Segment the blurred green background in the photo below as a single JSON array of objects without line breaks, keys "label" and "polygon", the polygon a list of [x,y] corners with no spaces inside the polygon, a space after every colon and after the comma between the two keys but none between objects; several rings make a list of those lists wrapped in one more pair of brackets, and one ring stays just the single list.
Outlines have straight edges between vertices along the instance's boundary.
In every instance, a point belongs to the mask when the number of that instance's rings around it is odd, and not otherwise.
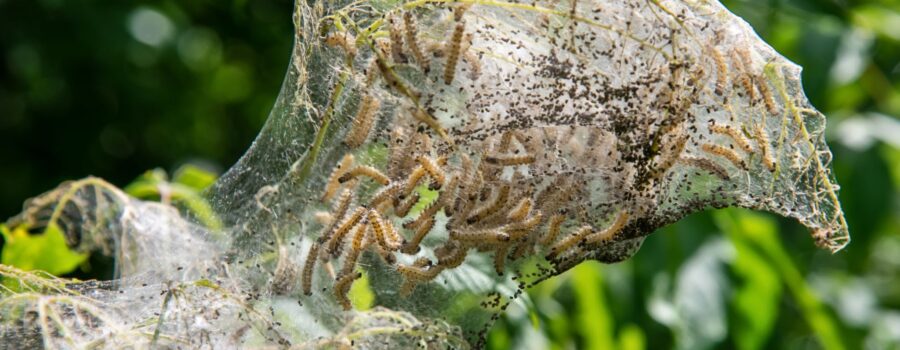
[{"label": "blurred green background", "polygon": [[[900,106],[900,3],[893,1],[808,0],[768,1],[725,1],[726,6],[751,23],[763,38],[784,55],[804,67],[803,83],[812,103],[829,116],[829,139],[834,155],[834,166],[853,240],[849,247],[835,256],[815,248],[808,234],[797,223],[747,211],[728,210],[694,215],[651,236],[635,259],[615,265],[584,264],[531,290],[531,310],[511,309],[490,333],[491,348],[614,349],[676,348],[900,349]],[[96,175],[124,187],[148,169],[159,167],[172,171],[189,162],[218,173],[236,161],[256,135],[274,101],[286,69],[291,42],[291,1],[126,1],[0,0],[0,218],[16,215],[25,199],[57,186],[60,181]],[[93,261],[75,273],[82,277],[109,277],[103,262]],[[23,239],[24,232],[4,232],[4,238]]]}]

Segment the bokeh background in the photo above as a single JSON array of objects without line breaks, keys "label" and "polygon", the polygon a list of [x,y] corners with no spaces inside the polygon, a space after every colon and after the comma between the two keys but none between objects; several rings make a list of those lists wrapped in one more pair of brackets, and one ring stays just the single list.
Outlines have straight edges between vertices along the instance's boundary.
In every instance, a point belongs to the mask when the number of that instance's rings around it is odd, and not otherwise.
[{"label": "bokeh background", "polygon": [[[615,265],[584,264],[529,291],[529,310],[512,308],[490,332],[491,348],[612,349],[680,348],[871,349],[900,349],[900,136],[900,4],[896,1],[809,0],[725,1],[726,6],[751,23],[758,33],[781,53],[804,67],[803,80],[808,98],[829,117],[829,142],[834,153],[834,167],[853,242],[836,256],[815,248],[808,234],[797,223],[743,210],[728,210],[696,214],[651,236],[634,259]],[[256,135],[274,101],[287,66],[292,34],[291,21],[292,0],[130,1],[0,0],[0,220],[17,214],[24,200],[56,186],[60,181],[96,175],[124,187],[148,169],[160,168],[171,173],[187,163],[218,173],[236,161]],[[109,278],[108,261],[90,259],[70,274],[83,278]]]}]

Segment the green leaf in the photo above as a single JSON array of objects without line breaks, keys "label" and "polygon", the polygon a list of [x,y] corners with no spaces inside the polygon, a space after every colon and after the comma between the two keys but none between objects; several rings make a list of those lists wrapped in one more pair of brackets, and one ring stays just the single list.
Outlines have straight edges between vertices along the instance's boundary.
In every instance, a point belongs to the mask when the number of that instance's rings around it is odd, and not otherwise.
[{"label": "green leaf", "polygon": [[375,295],[370,286],[367,272],[363,273],[362,277],[353,283],[349,291],[348,296],[354,308],[359,311],[363,311],[371,309],[374,305],[375,299]]},{"label": "green leaf", "polygon": [[216,174],[191,164],[187,164],[180,167],[176,170],[172,180],[173,183],[184,185],[198,192],[202,191],[214,183],[217,178]]},{"label": "green leaf", "polygon": [[87,259],[88,254],[72,252],[67,245],[62,231],[55,225],[49,225],[43,234],[29,234],[26,225],[20,225],[11,231],[4,225],[0,225],[0,232],[4,236],[5,243],[0,254],[0,263],[13,266],[26,271],[41,270],[54,275],[62,275],[73,271]]},{"label": "green leaf", "polygon": [[779,239],[775,237],[776,232],[774,222],[761,214],[753,213],[747,210],[725,209],[715,213],[716,221],[723,230],[727,232],[731,231],[746,238],[760,253],[778,273],[781,280],[790,292],[811,329],[824,349],[833,350],[841,350],[845,348],[844,344],[840,337],[841,330],[836,319],[828,311],[806,280]]},{"label": "green leaf", "polygon": [[608,307],[603,289],[602,270],[598,263],[591,261],[580,264],[571,271],[572,277],[572,286],[575,291],[576,300],[578,308],[577,315],[577,326],[585,342],[581,348],[588,349],[614,349],[614,341],[612,312]]},{"label": "green leaf", "polygon": [[743,234],[733,226],[725,230],[736,251],[736,257],[732,264],[732,270],[740,281],[732,300],[732,306],[737,319],[734,325],[734,340],[738,349],[760,349],[765,345],[771,334],[779,313],[779,304],[783,289],[779,281],[778,272],[770,263],[753,245],[751,240],[762,241],[767,245],[777,244],[777,230],[773,222],[762,217],[751,217],[743,222]]},{"label": "green leaf", "polygon": [[641,328],[635,324],[629,324],[624,326],[620,332],[619,337],[618,346],[620,350],[641,350],[646,349],[646,336]]},{"label": "green leaf", "polygon": [[123,189],[128,194],[137,198],[147,200],[158,200],[164,203],[182,204],[201,223],[214,231],[222,229],[222,224],[212,208],[200,192],[213,183],[216,179],[216,175],[191,165],[185,165],[178,169],[173,182],[169,182],[166,172],[160,169],[149,170],[137,178]]}]

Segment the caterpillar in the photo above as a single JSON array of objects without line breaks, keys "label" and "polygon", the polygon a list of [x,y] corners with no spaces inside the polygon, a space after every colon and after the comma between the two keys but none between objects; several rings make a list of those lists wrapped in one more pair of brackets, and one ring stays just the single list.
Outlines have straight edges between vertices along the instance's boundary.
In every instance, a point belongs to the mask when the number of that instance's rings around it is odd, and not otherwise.
[{"label": "caterpillar", "polygon": [[446,60],[444,73],[443,75],[444,83],[449,85],[453,82],[456,68],[461,52],[461,43],[465,29],[465,21],[458,19],[449,43],[449,52]]},{"label": "caterpillar", "polygon": [[536,158],[533,154],[526,154],[522,155],[489,155],[485,156],[485,161],[490,164],[500,165],[505,166],[512,166],[528,164],[534,163]]},{"label": "caterpillar", "polygon": [[495,250],[494,259],[494,266],[496,273],[500,276],[504,276],[506,257],[507,257],[508,245],[501,245]]},{"label": "caterpillar", "polygon": [[323,231],[323,235],[319,239],[320,243],[325,239],[327,235],[331,233],[340,220],[343,220],[348,210],[353,198],[353,192],[349,189],[345,189],[342,194],[334,205],[332,211],[332,219],[328,226]]},{"label": "caterpillar", "polygon": [[411,156],[406,133],[406,129],[402,127],[396,127],[391,131],[390,138],[390,144],[388,162],[388,175],[393,179],[400,177],[402,170],[407,169],[404,165],[409,163],[408,160]]},{"label": "caterpillar", "polygon": [[467,155],[463,154],[461,158],[462,169],[459,178],[460,178],[457,195],[452,206],[452,212],[461,216],[462,216],[468,213],[462,212],[467,203],[469,193],[469,189],[474,187],[472,183],[473,179],[473,165],[471,160]]},{"label": "caterpillar", "polygon": [[396,63],[405,63],[406,61],[405,57],[403,53],[403,38],[401,32],[397,27],[399,27],[395,20],[395,16],[390,16],[388,19],[388,26],[389,36],[391,44],[391,54],[392,60]]},{"label": "caterpillar", "polygon": [[694,167],[705,170],[725,181],[729,180],[729,176],[725,169],[709,159],[694,156],[686,155],[680,158],[678,162]]},{"label": "caterpillar", "polygon": [[741,70],[738,74],[738,78],[740,83],[747,93],[750,101],[756,100],[756,97],[754,87],[749,70],[752,69],[752,63],[749,52],[745,49],[735,49],[735,53],[738,57],[739,62],[741,66]]},{"label": "caterpillar", "polygon": [[455,230],[450,232],[450,238],[456,240],[464,242],[495,244],[507,242],[510,240],[509,234],[496,229],[490,229],[486,230],[466,231]]},{"label": "caterpillar", "polygon": [[415,188],[418,184],[422,177],[426,176],[426,170],[423,165],[419,165],[411,172],[405,183],[405,186],[401,194],[401,198],[402,197],[415,193]]},{"label": "caterpillar", "polygon": [[375,238],[379,246],[392,250],[397,248],[392,246],[392,245],[388,243],[384,225],[380,215],[379,215],[377,210],[369,209],[369,216],[368,214],[369,223],[372,227],[372,230],[375,234]]},{"label": "caterpillar", "polygon": [[542,237],[540,243],[544,245],[548,245],[554,242],[560,231],[561,224],[564,222],[565,218],[563,215],[557,214],[550,217],[547,233]]},{"label": "caterpillar", "polygon": [[453,241],[451,241],[435,250],[435,254],[438,259],[438,265],[439,265],[445,268],[454,268],[460,266],[464,261],[467,254],[468,248]]},{"label": "caterpillar", "polygon": [[388,177],[376,169],[370,166],[359,165],[348,171],[339,177],[338,180],[339,183],[344,183],[361,175],[367,176],[382,185],[388,185],[390,181]]},{"label": "caterpillar", "polygon": [[416,37],[417,33],[417,23],[411,12],[405,12],[403,16],[405,28],[405,41],[417,63],[421,66],[423,72],[427,74],[430,70],[429,64],[430,64],[428,57],[423,54]]},{"label": "caterpillar", "polygon": [[321,198],[322,201],[328,201],[335,193],[340,185],[339,178],[351,167],[354,162],[354,155],[347,153],[344,156],[337,166],[333,169],[326,183],[325,190]]},{"label": "caterpillar", "polygon": [[377,120],[376,116],[380,107],[380,101],[372,95],[367,94],[363,97],[358,110],[351,124],[351,128],[346,135],[344,142],[351,149],[357,148],[365,142]]},{"label": "caterpillar", "polygon": [[730,161],[733,165],[737,167],[742,169],[746,169],[746,165],[744,162],[734,150],[721,146],[707,143],[702,145],[701,149],[705,152],[723,157]]},{"label": "caterpillar", "polygon": [[386,234],[386,238],[388,241],[390,246],[395,248],[391,249],[393,250],[399,249],[404,246],[406,242],[405,238],[400,235],[395,228],[389,219],[383,219],[382,222]]},{"label": "caterpillar", "polygon": [[397,265],[398,272],[403,275],[406,279],[416,281],[427,281],[435,277],[438,270],[434,268],[430,260],[425,257],[420,257],[411,265]]},{"label": "caterpillar", "polygon": [[576,232],[562,240],[552,247],[550,252],[547,257],[548,260],[551,260],[565,251],[569,250],[574,246],[581,241],[585,239],[586,236],[592,232],[592,226],[586,225],[578,229]]},{"label": "caterpillar", "polygon": [[507,219],[511,221],[518,221],[524,219],[530,212],[533,205],[533,201],[529,197],[525,197],[518,202],[509,212],[507,215]]},{"label": "caterpillar", "polygon": [[404,254],[416,254],[419,250],[419,246],[426,235],[430,232],[433,227],[435,223],[435,219],[432,217],[424,221],[417,227],[415,231],[412,239],[407,242],[401,250]]},{"label": "caterpillar", "polygon": [[418,283],[432,279],[440,272],[441,268],[433,268],[430,260],[424,257],[420,257],[411,265],[398,265],[397,270],[400,273],[404,276],[404,280],[400,288],[400,292],[401,296],[406,296],[410,294]]},{"label": "caterpillar", "polygon": [[606,242],[612,240],[617,233],[621,231],[628,222],[629,216],[627,212],[623,210],[617,216],[617,217],[610,227],[607,228],[598,232],[593,233],[586,237],[586,244],[595,244],[601,242]]},{"label": "caterpillar", "polygon": [[776,161],[773,156],[771,150],[770,142],[765,130],[761,126],[757,126],[755,130],[755,135],[762,154],[762,163],[770,172],[774,172],[776,169]]},{"label": "caterpillar", "polygon": [[339,278],[335,284],[334,289],[334,293],[336,298],[344,310],[350,310],[352,306],[350,299],[347,297],[350,287],[355,280],[361,278],[363,273],[358,272],[354,274],[348,274],[343,276]]},{"label": "caterpillar", "polygon": [[717,78],[715,92],[718,95],[723,95],[725,90],[728,83],[728,69],[727,64],[720,50],[716,48],[711,46],[709,50],[714,61],[716,66],[717,74]]},{"label": "caterpillar", "polygon": [[779,114],[779,109],[775,102],[774,97],[767,83],[767,80],[762,77],[764,76],[758,76],[755,80],[758,88],[763,98],[764,103],[766,107],[770,114],[775,115]]},{"label": "caterpillar", "polygon": [[474,212],[466,220],[468,224],[472,224],[482,220],[491,215],[505,205],[509,195],[510,187],[504,183],[499,189],[495,191],[496,195],[489,202],[482,206],[473,210]]},{"label": "caterpillar", "polygon": [[714,123],[710,123],[709,128],[710,132],[727,136],[739,147],[747,153],[753,153],[753,148],[751,144],[741,131],[736,128],[732,127],[728,125],[722,125]]},{"label": "caterpillar", "polygon": [[339,275],[344,275],[351,274],[354,270],[358,259],[363,249],[367,246],[366,241],[370,227],[364,218],[363,222],[358,223],[355,227],[355,231],[352,238],[352,242],[350,246],[350,251],[345,255],[343,264],[341,269]]},{"label": "caterpillar", "polygon": [[679,135],[670,137],[672,141],[666,143],[662,148],[662,152],[657,157],[655,161],[655,166],[651,174],[650,179],[654,180],[659,178],[665,174],[674,164],[682,152],[689,137],[688,135]]},{"label": "caterpillar", "polygon": [[414,205],[419,201],[420,197],[417,192],[414,192],[395,207],[395,215],[401,218],[406,216]]},{"label": "caterpillar", "polygon": [[532,230],[536,227],[542,222],[543,216],[542,212],[537,212],[526,220],[522,221],[517,220],[509,225],[510,230],[515,231],[522,231],[527,232]]},{"label": "caterpillar", "polygon": [[328,241],[327,252],[333,256],[337,255],[344,238],[349,231],[361,220],[367,209],[360,207],[358,207],[355,211],[338,226],[332,234],[330,240]]},{"label": "caterpillar", "polygon": [[442,187],[445,181],[445,176],[443,172],[438,165],[432,158],[423,155],[416,158],[416,159],[433,180],[438,184],[438,188]]},{"label": "caterpillar", "polygon": [[368,208],[377,208],[378,205],[391,199],[402,189],[404,184],[398,181],[394,181],[396,182],[392,182],[387,186],[385,186],[380,189],[370,198]]},{"label": "caterpillar", "polygon": [[319,254],[319,247],[320,247],[318,242],[313,242],[310,246],[304,266],[301,281],[303,293],[308,296],[311,295],[312,277],[316,261]]}]

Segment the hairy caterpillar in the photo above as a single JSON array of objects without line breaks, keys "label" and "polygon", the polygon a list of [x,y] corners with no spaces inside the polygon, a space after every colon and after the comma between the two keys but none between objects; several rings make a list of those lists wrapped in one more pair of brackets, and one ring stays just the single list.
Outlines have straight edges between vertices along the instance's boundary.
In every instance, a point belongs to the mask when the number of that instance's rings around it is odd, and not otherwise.
[{"label": "hairy caterpillar", "polygon": [[738,146],[742,149],[747,153],[753,153],[753,148],[751,144],[741,131],[728,125],[721,125],[714,123],[710,123],[709,128],[710,132],[727,136]]},{"label": "hairy caterpillar", "polygon": [[393,250],[399,249],[404,246],[406,242],[405,238],[400,235],[393,225],[389,219],[383,219],[382,222],[386,235],[386,239],[388,239],[390,246],[395,247]]},{"label": "hairy caterpillar", "polygon": [[612,239],[627,224],[629,217],[628,213],[623,210],[617,216],[615,220],[610,227],[607,228],[598,232],[593,233],[586,237],[587,244],[595,244],[601,242],[606,242]]},{"label": "hairy caterpillar", "polygon": [[429,63],[430,64],[428,57],[423,54],[416,37],[417,33],[417,26],[416,21],[411,12],[404,12],[405,35],[406,43],[417,62],[421,67],[426,74],[430,71]]},{"label": "hairy caterpillar", "polygon": [[319,239],[324,239],[326,235],[330,233],[338,223],[338,221],[343,219],[347,212],[349,208],[353,198],[353,192],[349,189],[345,189],[342,193],[338,200],[334,205],[332,211],[332,220],[323,232],[323,236]]},{"label": "hairy caterpillar", "polygon": [[318,242],[313,242],[310,247],[308,251],[306,260],[304,263],[303,273],[301,278],[302,288],[304,295],[311,296],[312,277],[316,261],[318,257],[319,253],[319,247],[320,247]]},{"label": "hairy caterpillar", "polygon": [[456,242],[451,241],[435,250],[435,254],[438,259],[438,265],[439,265],[445,268],[454,268],[460,266],[464,261],[467,254],[468,248]]},{"label": "hairy caterpillar", "polygon": [[494,257],[494,264],[495,272],[500,276],[504,276],[506,257],[507,257],[508,245],[501,245],[495,250]]},{"label": "hairy caterpillar", "polygon": [[723,95],[728,83],[728,69],[727,64],[721,52],[718,48],[711,46],[709,50],[713,59],[715,63],[717,72],[717,76],[715,92],[718,95]]},{"label": "hairy caterpillar", "polygon": [[361,175],[366,176],[383,185],[388,185],[390,181],[388,177],[376,169],[370,166],[359,165],[348,171],[338,178],[338,182],[344,183],[356,177]]},{"label": "hairy caterpillar", "polygon": [[393,249],[386,239],[385,229],[382,224],[382,219],[378,211],[370,209],[367,215],[367,219],[371,227],[378,245],[387,249]]},{"label": "hairy caterpillar", "polygon": [[367,248],[367,238],[369,230],[369,225],[366,218],[363,221],[357,224],[350,244],[350,251],[345,255],[342,267],[338,275],[344,275],[351,274],[355,269],[357,260],[363,249]]},{"label": "hairy caterpillar", "polygon": [[738,64],[740,62],[741,70],[738,74],[738,80],[747,93],[750,101],[754,101],[756,98],[754,87],[749,70],[752,69],[752,63],[749,52],[745,49],[738,49],[733,50],[738,57]]},{"label": "hairy caterpillar", "polygon": [[473,210],[473,213],[466,220],[469,225],[480,221],[491,215],[505,205],[508,198],[510,189],[509,185],[503,184],[498,189],[495,187],[495,191],[491,191],[496,193],[492,200],[480,207]]},{"label": "hairy caterpillar", "polygon": [[552,247],[550,252],[547,257],[548,260],[551,260],[562,253],[570,249],[574,246],[581,241],[585,239],[586,236],[592,232],[592,226],[585,225],[578,229],[576,232],[562,240]]},{"label": "hairy caterpillar", "polygon": [[347,153],[342,159],[336,167],[332,171],[325,186],[325,190],[321,198],[322,201],[327,201],[334,195],[341,183],[338,180],[352,165],[354,161],[354,155]]},{"label": "hairy caterpillar", "polygon": [[352,306],[351,302],[347,296],[349,291],[350,287],[355,280],[361,278],[363,273],[359,272],[353,274],[348,274],[343,276],[339,278],[335,284],[334,289],[334,293],[336,298],[344,310],[350,310]]},{"label": "hairy caterpillar", "polygon": [[530,164],[535,162],[535,156],[532,154],[525,154],[523,155],[488,155],[484,158],[487,163],[505,166],[514,166],[519,165]]},{"label": "hairy caterpillar", "polygon": [[402,189],[404,184],[401,182],[392,182],[387,186],[385,186],[380,189],[373,195],[369,201],[368,208],[377,208],[378,205],[391,199]]},{"label": "hairy caterpillar", "polygon": [[[543,214],[539,211],[524,221],[515,220],[515,221],[509,224],[509,228],[511,231],[522,232],[527,232],[532,230],[537,227],[541,223],[543,218]],[[517,235],[513,238],[518,237]]]},{"label": "hairy caterpillar", "polygon": [[509,235],[497,229],[490,229],[486,230],[464,231],[455,230],[450,232],[450,238],[460,241],[478,243],[495,244],[507,242],[510,240]]},{"label": "hairy caterpillar", "polygon": [[368,137],[373,127],[377,120],[376,116],[380,107],[380,101],[373,96],[368,94],[363,97],[359,108],[351,124],[351,128],[348,132],[345,138],[344,143],[351,149],[356,148],[362,145]]},{"label": "hairy caterpillar", "polygon": [[507,218],[511,221],[518,221],[524,219],[530,212],[533,205],[533,201],[529,197],[525,197],[518,202],[515,207],[512,208],[507,215]]},{"label": "hairy caterpillar", "polygon": [[327,247],[326,252],[334,256],[338,255],[339,249],[346,235],[362,218],[366,211],[366,208],[358,207],[350,216],[342,221],[332,234]]},{"label": "hairy caterpillar", "polygon": [[769,139],[761,125],[755,128],[755,135],[762,154],[762,163],[770,172],[774,172],[776,169],[776,162],[772,154]]},{"label": "hairy caterpillar", "polygon": [[465,29],[465,21],[458,19],[456,25],[449,43],[449,50],[445,65],[443,77],[445,84],[451,84],[453,81],[457,64],[461,53],[461,43]]},{"label": "hairy caterpillar", "polygon": [[726,170],[714,162],[708,159],[689,155],[684,155],[678,161],[684,164],[690,166],[705,170],[710,173],[726,181],[730,178]]},{"label": "hairy caterpillar", "polygon": [[417,192],[413,192],[413,193],[401,202],[395,208],[395,215],[402,218],[406,216],[414,205],[419,201],[420,197]]},{"label": "hairy caterpillar", "polygon": [[411,171],[405,183],[405,187],[401,193],[401,197],[403,197],[414,193],[416,187],[420,183],[421,178],[425,176],[427,172],[425,168],[421,164]]},{"label": "hairy caterpillar", "polygon": [[443,172],[435,161],[429,157],[425,156],[418,156],[416,159],[433,180],[438,184],[438,188],[442,187],[445,181],[445,176]]},{"label": "hairy caterpillar", "polygon": [[391,132],[390,137],[390,141],[388,161],[388,174],[392,179],[396,179],[401,176],[402,171],[407,168],[404,166],[409,163],[408,159],[411,157],[405,128],[401,127],[395,127]]},{"label": "hairy caterpillar", "polygon": [[730,161],[733,165],[737,167],[742,169],[746,169],[746,165],[737,153],[732,149],[717,145],[708,143],[702,145],[701,149],[705,152],[723,157]]},{"label": "hairy caterpillar", "polygon": [[779,109],[775,102],[774,97],[767,83],[767,80],[762,77],[764,76],[758,76],[755,80],[758,88],[763,98],[764,103],[766,107],[770,114],[775,115],[779,114]]},{"label": "hairy caterpillar", "polygon": [[551,216],[549,221],[547,233],[541,238],[540,243],[544,245],[548,245],[554,242],[560,231],[561,224],[565,221],[565,216],[558,214]]},{"label": "hairy caterpillar", "polygon": [[407,242],[401,250],[403,253],[410,254],[414,254],[419,251],[419,246],[426,235],[430,232],[434,225],[435,221],[433,217],[423,221],[418,227],[417,227],[415,231],[412,239]]},{"label": "hairy caterpillar", "polygon": [[391,54],[392,60],[396,63],[405,63],[406,61],[405,57],[403,54],[403,40],[401,32],[395,20],[395,16],[391,15],[388,19],[388,26],[389,36],[391,44]]}]

